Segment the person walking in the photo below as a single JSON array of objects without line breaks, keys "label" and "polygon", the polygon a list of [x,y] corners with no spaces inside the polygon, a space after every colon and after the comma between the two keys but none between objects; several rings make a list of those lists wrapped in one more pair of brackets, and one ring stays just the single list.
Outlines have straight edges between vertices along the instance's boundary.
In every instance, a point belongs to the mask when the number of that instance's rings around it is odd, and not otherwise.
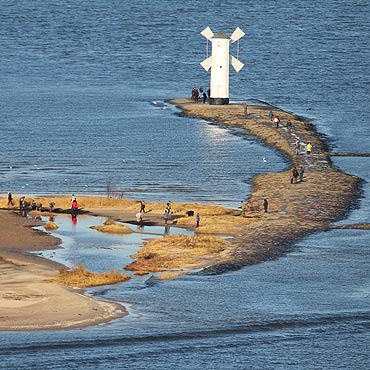
[{"label": "person walking", "polygon": [[12,193],[10,192],[8,192],[8,201],[7,205],[9,206],[10,205],[14,206],[12,195]]},{"label": "person walking", "polygon": [[145,213],[145,208],[146,206],[144,201],[142,199],[140,202],[140,211],[138,212],[142,212]]},{"label": "person walking", "polygon": [[272,110],[270,110],[269,113],[269,117],[272,122],[274,115],[274,114]]},{"label": "person walking", "polygon": [[267,213],[268,211],[268,200],[265,198],[263,202],[264,212]]},{"label": "person walking", "polygon": [[200,223],[200,215],[198,212],[196,215],[196,227],[199,227]]},{"label": "person walking", "polygon": [[312,147],[311,143],[308,143],[306,146],[306,152],[309,156],[310,155],[312,151]]},{"label": "person walking", "polygon": [[302,166],[300,166],[298,171],[299,173],[299,181],[301,182],[303,181],[304,171],[304,167]]}]

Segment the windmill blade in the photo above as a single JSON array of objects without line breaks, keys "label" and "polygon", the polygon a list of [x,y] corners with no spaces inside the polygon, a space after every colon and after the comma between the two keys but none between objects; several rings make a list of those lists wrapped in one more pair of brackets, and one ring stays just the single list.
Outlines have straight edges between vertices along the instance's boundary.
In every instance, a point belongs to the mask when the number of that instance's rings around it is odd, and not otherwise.
[{"label": "windmill blade", "polygon": [[234,31],[232,35],[230,36],[231,40],[232,43],[236,42],[238,40],[246,34],[238,27],[234,30]]},{"label": "windmill blade", "polygon": [[209,40],[211,40],[214,35],[214,34],[208,25],[201,33],[201,35],[208,39]]},{"label": "windmill blade", "polygon": [[236,72],[239,72],[244,66],[245,65],[236,58],[232,56],[231,57],[231,64]]},{"label": "windmill blade", "polygon": [[212,60],[212,56],[209,57],[200,63],[201,66],[207,71],[211,68]]}]

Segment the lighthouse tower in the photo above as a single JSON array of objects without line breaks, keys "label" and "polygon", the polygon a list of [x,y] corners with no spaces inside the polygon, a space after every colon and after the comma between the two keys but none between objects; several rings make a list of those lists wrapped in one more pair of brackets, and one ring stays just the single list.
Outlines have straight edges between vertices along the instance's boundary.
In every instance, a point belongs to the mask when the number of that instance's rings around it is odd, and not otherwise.
[{"label": "lighthouse tower", "polygon": [[243,68],[244,64],[234,57],[229,55],[230,44],[235,42],[245,35],[245,34],[238,26],[230,37],[223,32],[219,32],[215,34],[211,31],[210,27],[206,27],[201,33],[207,40],[207,53],[208,51],[208,41],[210,41],[212,45],[212,55],[199,64],[207,71],[211,68],[210,93],[210,104],[217,105],[229,104],[229,65],[232,65],[236,72],[238,72]]}]

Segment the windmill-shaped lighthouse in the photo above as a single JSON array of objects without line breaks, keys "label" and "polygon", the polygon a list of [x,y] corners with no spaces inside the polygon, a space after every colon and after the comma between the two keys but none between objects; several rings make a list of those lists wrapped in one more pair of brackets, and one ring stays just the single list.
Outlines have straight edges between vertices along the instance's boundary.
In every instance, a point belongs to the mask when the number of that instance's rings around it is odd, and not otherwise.
[{"label": "windmill-shaped lighthouse", "polygon": [[212,43],[212,55],[199,64],[207,71],[211,68],[210,95],[210,104],[216,105],[229,104],[229,64],[231,64],[237,73],[243,68],[244,64],[234,57],[229,55],[229,50],[230,44],[235,42],[245,35],[245,34],[238,26],[230,37],[223,32],[213,33],[209,26],[200,33],[207,39],[207,55],[208,53],[208,40]]}]

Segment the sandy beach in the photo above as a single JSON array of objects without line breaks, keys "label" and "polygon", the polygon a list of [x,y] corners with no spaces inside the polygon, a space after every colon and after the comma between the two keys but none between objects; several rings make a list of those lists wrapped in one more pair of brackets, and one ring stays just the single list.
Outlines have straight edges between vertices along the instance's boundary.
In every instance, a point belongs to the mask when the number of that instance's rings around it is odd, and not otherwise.
[{"label": "sandy beach", "polygon": [[[355,203],[360,185],[359,179],[344,173],[333,166],[325,142],[310,123],[292,114],[277,110],[281,120],[280,128],[275,127],[268,115],[269,107],[249,105],[246,117],[243,105],[211,106],[207,104],[194,104],[188,99],[179,99],[170,102],[181,108],[184,115],[206,119],[228,127],[242,128],[246,134],[254,136],[284,154],[295,167],[303,166],[305,170],[302,181],[291,183],[292,169],[279,173],[262,174],[252,179],[253,190],[245,199],[246,211],[225,209],[212,205],[180,204],[173,205],[173,216],[171,222],[180,227],[190,228],[196,231],[196,235],[211,235],[218,233],[232,237],[231,242],[210,256],[199,254],[197,260],[182,262],[170,268],[168,263],[175,255],[173,249],[159,258],[152,252],[145,252],[146,245],[142,248],[143,256],[138,255],[135,264],[131,269],[139,274],[154,272],[186,273],[193,268],[204,268],[204,272],[217,273],[268,260],[287,252],[295,240],[320,230],[328,230],[332,222],[342,219]],[[125,315],[125,309],[118,304],[91,299],[83,295],[82,291],[44,281],[57,275],[61,265],[30,255],[26,251],[57,248],[60,241],[47,234],[35,231],[31,227],[37,225],[36,221],[16,215],[14,211],[0,211],[0,230],[2,237],[0,243],[0,270],[2,277],[0,292],[0,330],[58,329],[85,326],[107,321]],[[91,214],[105,216],[121,222],[135,222],[135,215],[138,210],[138,202],[121,199],[100,199],[83,198],[79,205]],[[144,221],[151,224],[163,224],[163,204],[147,204],[148,211],[144,216]],[[189,209],[194,209],[202,215],[201,227],[196,229],[193,218],[187,218],[185,212]],[[43,203],[53,201],[62,209],[69,209],[69,199],[65,197],[43,199]],[[309,155],[303,149],[296,155],[295,144],[298,139],[304,149],[309,142],[314,147]],[[268,211],[263,211],[263,199],[268,199]],[[181,253],[191,255],[191,250],[182,249]],[[285,127],[288,120],[292,122],[292,128]],[[2,203],[5,209],[5,198]]]},{"label": "sandy beach", "polygon": [[47,282],[47,280],[57,276],[62,266],[54,262],[27,253],[27,251],[57,248],[61,241],[47,234],[31,229],[40,223],[32,219],[27,219],[18,215],[13,211],[2,211],[0,213],[0,273],[1,277],[0,294],[0,330],[48,330],[63,329],[87,326],[109,321],[122,316],[126,314],[124,307],[116,303],[97,300],[84,296],[82,290],[73,289],[57,284]]}]

